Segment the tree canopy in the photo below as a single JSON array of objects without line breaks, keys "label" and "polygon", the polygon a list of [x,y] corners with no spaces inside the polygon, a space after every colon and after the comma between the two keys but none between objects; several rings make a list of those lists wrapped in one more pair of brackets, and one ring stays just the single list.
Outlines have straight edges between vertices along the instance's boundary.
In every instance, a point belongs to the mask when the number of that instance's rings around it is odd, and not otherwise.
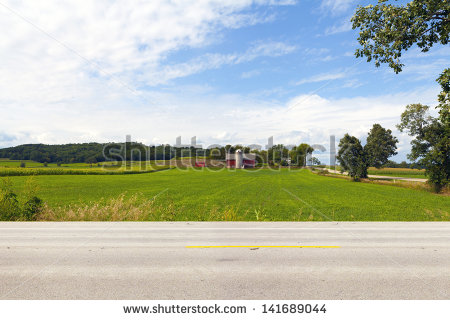
[{"label": "tree canopy", "polygon": [[404,131],[414,138],[411,143],[412,145],[411,153],[407,156],[410,160],[417,161],[421,165],[425,167],[429,180],[434,186],[437,193],[444,186],[449,183],[450,177],[450,142],[449,125],[441,121],[441,118],[435,118],[429,115],[429,106],[418,104],[409,104],[401,116],[401,123],[397,126],[400,131]]},{"label": "tree canopy", "polygon": [[450,21],[450,1],[442,0],[414,0],[404,5],[395,5],[386,0],[378,0],[378,5],[359,6],[351,20],[353,23],[353,29],[360,29],[358,40],[361,47],[357,49],[355,55],[358,57],[367,57],[368,62],[374,60],[377,67],[382,63],[386,63],[397,73],[402,71],[403,65],[400,60],[402,53],[410,48],[415,44],[424,52],[427,52],[433,45],[438,43],[445,45],[449,43]]}]

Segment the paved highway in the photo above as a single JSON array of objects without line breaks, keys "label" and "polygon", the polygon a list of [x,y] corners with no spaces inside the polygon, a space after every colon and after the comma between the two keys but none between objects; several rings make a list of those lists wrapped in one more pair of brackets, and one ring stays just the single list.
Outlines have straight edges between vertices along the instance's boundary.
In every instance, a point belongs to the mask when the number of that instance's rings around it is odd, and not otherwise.
[{"label": "paved highway", "polygon": [[[450,299],[450,222],[359,223],[284,223],[209,222],[145,223],[90,223],[0,223],[0,299]],[[339,246],[339,248],[266,248],[261,246]],[[186,246],[255,246],[239,248],[186,248]]]}]

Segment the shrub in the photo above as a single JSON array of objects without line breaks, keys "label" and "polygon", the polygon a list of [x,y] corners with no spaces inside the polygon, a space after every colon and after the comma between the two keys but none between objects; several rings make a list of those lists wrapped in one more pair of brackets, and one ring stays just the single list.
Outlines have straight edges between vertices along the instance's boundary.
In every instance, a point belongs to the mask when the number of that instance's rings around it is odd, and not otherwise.
[{"label": "shrub", "polygon": [[11,221],[24,220],[28,221],[37,219],[37,215],[40,213],[43,207],[43,201],[39,198],[34,195],[36,188],[33,181],[27,181],[28,188],[30,189],[30,192],[26,194],[28,200],[26,200],[22,205],[17,198],[17,196],[12,190],[12,185],[9,179],[3,179],[1,184],[0,193],[0,221]]},{"label": "shrub", "polygon": [[37,215],[42,211],[43,205],[43,201],[39,198],[35,196],[34,196],[24,203],[22,211],[22,216],[25,220],[29,221],[33,221],[37,219]]},{"label": "shrub", "polygon": [[20,208],[19,203],[17,199],[17,195],[15,193],[11,192],[8,190],[2,189],[0,192],[0,221],[6,221],[17,220],[18,217],[20,217]]}]

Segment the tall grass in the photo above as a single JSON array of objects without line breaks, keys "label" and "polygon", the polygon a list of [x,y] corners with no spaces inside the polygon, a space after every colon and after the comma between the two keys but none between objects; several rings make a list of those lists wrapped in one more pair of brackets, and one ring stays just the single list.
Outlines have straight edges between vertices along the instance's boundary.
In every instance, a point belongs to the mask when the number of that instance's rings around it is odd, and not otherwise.
[{"label": "tall grass", "polygon": [[[161,201],[156,197],[147,199],[141,194],[137,194],[127,197],[126,193],[122,193],[120,196],[110,199],[105,203],[103,201],[52,208],[45,204],[37,217],[37,220],[44,221],[167,221],[192,220],[192,218],[188,219],[183,214],[184,208],[177,206],[173,200],[165,198]],[[204,211],[198,213],[194,220],[201,221],[244,221],[243,217],[239,212],[239,207],[233,206],[228,206],[221,208],[217,206],[213,206]],[[256,220],[263,220],[256,215]]]},{"label": "tall grass", "polygon": [[86,205],[71,205],[64,207],[50,208],[46,204],[39,215],[38,220],[45,221],[170,221],[174,219],[175,212],[173,203],[156,203],[155,199],[142,200],[140,195],[134,195],[126,198],[126,194],[121,194],[119,197],[108,200],[105,205],[98,202],[94,202]]},{"label": "tall grass", "polygon": [[[44,221],[280,221],[277,219],[270,218],[271,214],[263,208],[256,209],[251,213],[251,209],[243,210],[239,206],[233,205],[226,206],[222,208],[217,206],[210,207],[206,210],[199,211],[194,215],[187,216],[183,214],[184,208],[177,206],[175,202],[166,198],[161,201],[155,198],[143,200],[143,194],[136,194],[128,198],[125,193],[116,198],[110,199],[105,203],[99,202],[94,202],[83,205],[71,205],[64,207],[60,207],[52,208],[45,204],[33,220]],[[327,221],[330,220],[312,212],[304,212],[304,207],[297,210],[299,211],[293,213],[289,219],[282,219],[292,221]],[[430,221],[450,221],[450,213],[444,210],[431,210],[425,209],[425,218],[419,219]],[[360,219],[351,214],[346,220],[351,221]],[[335,214],[334,211],[330,214],[334,221]]]}]

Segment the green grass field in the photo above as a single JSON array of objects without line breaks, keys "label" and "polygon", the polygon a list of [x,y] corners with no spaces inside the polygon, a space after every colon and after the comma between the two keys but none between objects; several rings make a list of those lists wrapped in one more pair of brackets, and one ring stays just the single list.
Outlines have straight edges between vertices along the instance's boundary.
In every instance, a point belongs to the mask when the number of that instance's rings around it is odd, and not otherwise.
[{"label": "green grass field", "polygon": [[[161,220],[259,220],[275,221],[279,220],[308,221],[346,220],[379,221],[409,221],[450,220],[450,197],[417,190],[386,185],[353,182],[342,179],[319,176],[306,170],[241,170],[233,171],[183,170],[174,169],[165,171],[132,175],[60,175],[56,176],[44,175],[32,177],[39,188],[38,195],[52,208],[72,206],[91,205],[96,201],[101,206],[125,193],[127,198],[137,195],[134,201],[138,203],[148,201],[156,197],[151,204],[166,213],[150,219]],[[21,196],[28,177],[17,176],[9,178],[13,184],[13,189]],[[95,218],[83,217],[88,220]],[[147,220],[141,217],[136,219]],[[106,219],[116,220],[112,217]]]}]

